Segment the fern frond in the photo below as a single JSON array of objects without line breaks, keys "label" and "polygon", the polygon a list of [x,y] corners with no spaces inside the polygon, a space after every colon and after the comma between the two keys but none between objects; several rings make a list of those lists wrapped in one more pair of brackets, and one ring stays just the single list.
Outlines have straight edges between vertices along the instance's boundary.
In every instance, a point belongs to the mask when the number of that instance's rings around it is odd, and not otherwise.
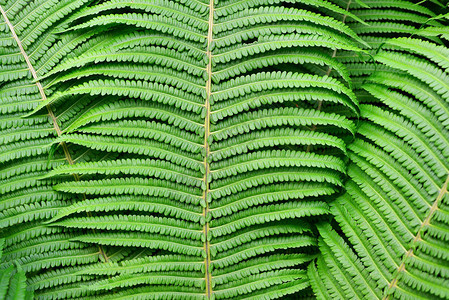
[{"label": "fern frond", "polygon": [[304,270],[285,270],[281,271],[273,271],[247,277],[245,280],[237,281],[219,286],[216,289],[216,299],[227,299],[238,296],[242,296],[253,293],[259,290],[266,289],[272,286],[277,286],[277,290],[282,289],[284,284],[294,282],[298,289],[304,288],[309,285],[306,279],[305,272]]},{"label": "fern frond", "polygon": [[76,274],[103,275],[130,274],[157,271],[157,272],[180,271],[184,272],[189,271],[204,271],[204,264],[195,257],[190,257],[178,255],[165,255],[163,256],[152,256],[127,260],[119,263],[115,262],[104,263],[96,265],[81,270]]},{"label": "fern frond", "polygon": [[285,204],[279,204],[273,205],[269,208],[262,209],[257,207],[240,212],[235,214],[231,217],[228,216],[220,219],[214,220],[213,224],[215,228],[211,230],[212,236],[217,237],[232,233],[238,230],[249,226],[277,220],[292,219],[307,216],[319,216],[327,213],[328,207],[325,203],[313,202],[312,203],[302,202],[296,203],[290,202]]},{"label": "fern frond", "polygon": [[77,128],[93,122],[112,120],[120,119],[128,117],[130,118],[135,117],[155,118],[172,125],[188,131],[193,132],[199,135],[204,131],[201,124],[197,121],[197,117],[172,108],[141,102],[136,103],[131,101],[119,101],[111,103],[101,103],[104,105],[99,105],[77,118],[65,131],[69,132],[73,131]]},{"label": "fern frond", "polygon": [[146,197],[121,196],[120,196],[89,199],[81,201],[60,210],[58,214],[50,221],[55,221],[71,214],[83,212],[93,212],[129,210],[153,212],[193,222],[198,222],[203,219],[201,215],[201,207],[195,207],[167,199],[152,197],[150,202]]},{"label": "fern frond", "polygon": [[[6,274],[21,273],[16,282],[37,299],[313,299],[313,289],[320,297],[377,298],[390,293],[388,279],[395,294],[397,282],[426,296],[447,297],[445,289],[436,290],[447,278],[445,241],[449,239],[446,214],[447,200],[441,188],[449,169],[447,143],[447,48],[429,31],[426,40],[404,37],[435,15],[430,8],[439,7],[437,3],[416,5],[410,1],[244,0],[153,0],[62,0],[0,0],[0,113],[0,236],[5,241],[0,267]],[[408,277],[396,276],[395,267],[414,264]],[[315,226],[329,221],[332,213],[343,237],[328,224]],[[361,60],[368,58],[382,45],[376,60],[364,65]],[[384,45],[385,35],[398,34],[399,39]],[[434,18],[426,26],[439,26],[445,18]],[[415,260],[406,255],[419,250]],[[18,262],[16,273],[13,260]]]},{"label": "fern frond", "polygon": [[298,51],[279,51],[274,55],[254,56],[249,59],[247,59],[228,64],[217,68],[218,70],[214,72],[213,77],[214,82],[218,84],[221,81],[228,79],[255,69],[259,69],[265,66],[271,65],[272,66],[288,63],[297,64],[303,64],[310,63],[322,66],[327,65],[338,72],[341,77],[344,78],[346,82],[350,83],[351,81],[346,70],[343,65],[334,60],[330,56],[317,52],[308,50],[304,50],[298,53]]},{"label": "fern frond", "polygon": [[346,152],[345,143],[340,139],[332,135],[316,132],[288,129],[282,129],[268,130],[264,131],[264,135],[259,134],[259,132],[252,132],[246,135],[242,135],[225,140],[222,142],[212,144],[211,161],[217,161],[228,158],[233,156],[251,151],[262,149],[265,147],[274,146],[290,145],[294,146],[303,145],[318,145],[324,148],[333,148],[339,150],[344,153]]},{"label": "fern frond", "polygon": [[83,280],[87,280],[93,278],[90,276],[85,276],[77,274],[77,271],[87,268],[84,266],[77,266],[75,267],[64,268],[62,269],[57,269],[53,271],[32,277],[28,281],[28,288],[36,291],[56,287],[61,285],[65,285],[67,286],[71,284],[76,283]]},{"label": "fern frond", "polygon": [[210,209],[211,215],[216,218],[229,215],[258,205],[267,204],[289,200],[302,199],[310,197],[315,197],[331,195],[338,190],[330,185],[324,186],[320,183],[308,183],[304,184],[300,183],[277,183],[276,185],[266,186],[260,186],[247,191],[221,198],[211,202]]},{"label": "fern frond", "polygon": [[41,237],[34,239],[30,241],[25,241],[21,243],[16,244],[8,248],[4,253],[4,259],[6,260],[13,261],[18,258],[32,255],[32,254],[48,252],[57,250],[78,249],[84,248],[85,245],[78,243],[68,241],[75,236],[74,235],[66,234],[56,234],[52,235],[42,236]]},{"label": "fern frond", "polygon": [[[193,26],[188,26],[183,20],[179,20],[161,15],[144,14],[132,13],[128,14],[124,13],[125,14],[112,14],[96,17],[82,24],[72,27],[71,30],[93,27],[101,25],[118,24],[132,25],[152,30],[159,30],[165,33],[166,32],[174,37],[181,38],[186,40],[200,43],[204,43],[206,39],[205,35],[201,34],[204,29],[196,28]],[[198,26],[200,24],[194,24]]]},{"label": "fern frond", "polygon": [[230,161],[220,161],[211,165],[212,168],[211,173],[213,179],[221,179],[231,175],[234,176],[248,172],[278,167],[307,167],[326,168],[334,170],[344,174],[346,170],[343,162],[337,157],[328,156],[305,152],[298,152],[287,150],[275,150],[267,152],[264,151],[254,152],[234,158]]},{"label": "fern frond", "polygon": [[[387,66],[386,72],[376,71],[363,86],[370,96],[360,107],[362,120],[358,130],[356,141],[348,147],[350,162],[348,173],[350,179],[346,185],[347,192],[331,204],[331,210],[343,235],[342,237],[328,224],[324,230],[320,227],[323,238],[320,245],[324,260],[318,262],[318,270],[311,266],[309,272],[314,277],[312,285],[319,295],[325,298],[343,292],[345,297],[362,298],[368,297],[366,293],[371,290],[375,299],[431,299],[443,299],[447,297],[447,282],[446,267],[448,262],[447,241],[445,235],[446,217],[436,219],[447,212],[448,156],[448,143],[445,113],[449,88],[446,82],[446,60],[444,56],[448,49],[442,44],[428,41],[418,37],[408,38],[402,37],[386,42],[391,46],[381,50],[375,58],[377,62]],[[403,8],[428,13],[424,8],[412,8],[399,1]],[[327,284],[325,288],[319,286],[320,281]],[[339,284],[330,284],[334,279]]]},{"label": "fern frond", "polygon": [[85,248],[80,250],[64,250],[51,252],[47,252],[36,254],[21,258],[19,261],[23,268],[27,272],[31,272],[46,268],[52,268],[60,266],[72,266],[92,263],[98,261],[99,257],[98,248],[93,247],[89,248]]},{"label": "fern frond", "polygon": [[316,246],[316,241],[312,238],[308,236],[292,236],[290,237],[283,237],[271,238],[255,241],[233,249],[229,251],[217,254],[214,258],[213,267],[219,269],[237,264],[241,261],[246,260],[262,255],[274,252],[277,250],[286,249],[290,249],[313,246]]},{"label": "fern frond", "polygon": [[[78,13],[73,16],[73,20],[80,19],[89,16],[93,16],[109,10],[113,10],[121,8],[130,8],[144,11],[168,17],[190,25],[203,30],[207,30],[207,21],[201,18],[201,17],[206,7],[203,5],[197,5],[200,3],[192,1],[192,3],[183,2],[182,4],[169,1],[157,1],[150,3],[146,1],[142,0],[132,2],[125,0],[114,0],[94,6],[88,8],[79,13]],[[202,12],[198,11],[201,7]]]},{"label": "fern frond", "polygon": [[54,97],[42,102],[36,109],[36,111],[53,102],[66,97],[69,95],[79,95],[88,94],[92,96],[97,95],[115,95],[141,99],[148,101],[153,100],[154,102],[176,107],[181,109],[198,113],[202,110],[201,105],[198,104],[198,97],[183,92],[166,85],[148,83],[145,81],[129,81],[116,79],[114,80],[106,80],[90,81],[81,85],[73,87],[69,90],[64,92],[55,94]]},{"label": "fern frond", "polygon": [[11,208],[4,211],[0,213],[0,228],[5,228],[17,224],[37,220],[43,220],[48,219],[52,217],[57,213],[58,209],[68,204],[60,201],[49,201],[46,202],[27,204]]},{"label": "fern frond", "polygon": [[248,276],[272,270],[283,269],[290,266],[298,266],[303,264],[314,258],[314,255],[300,254],[285,254],[283,255],[272,255],[263,257],[247,262],[243,262],[237,265],[229,266],[229,267],[217,270],[215,278],[217,286],[244,278],[247,278]]},{"label": "fern frond", "polygon": [[101,182],[93,181],[81,181],[66,183],[61,183],[55,186],[55,189],[71,193],[81,193],[97,195],[106,195],[110,194],[115,195],[129,194],[150,196],[166,198],[190,204],[199,204],[200,198],[196,189],[185,187],[182,188],[178,185],[159,180],[131,178],[118,178],[116,179],[106,179]]},{"label": "fern frond", "polygon": [[201,246],[201,242],[171,237],[165,237],[156,234],[128,233],[104,233],[100,235],[92,234],[77,237],[76,240],[81,242],[115,246],[121,246],[144,247],[152,249],[161,249],[176,253],[195,256],[204,256],[204,251]]},{"label": "fern frond", "polygon": [[73,218],[57,222],[51,224],[57,226],[62,226],[72,228],[85,228],[112,231],[129,231],[142,232],[157,233],[161,235],[172,236],[185,239],[200,240],[203,238],[199,224],[190,224],[186,222],[165,218],[159,218],[144,216],[128,215],[126,216],[110,216],[85,218]]},{"label": "fern frond", "polygon": [[121,291],[116,293],[113,295],[106,295],[98,298],[103,300],[110,299],[152,299],[150,298],[158,299],[162,299],[166,298],[180,300],[200,300],[204,299],[204,294],[201,289],[189,287],[182,287],[172,286],[170,287],[148,286],[146,287],[125,289],[121,289]]},{"label": "fern frond", "polygon": [[100,281],[93,285],[89,285],[89,289],[97,291],[100,290],[111,290],[115,288],[125,288],[131,286],[141,285],[143,284],[152,286],[153,285],[159,286],[163,285],[172,286],[177,286],[194,287],[204,289],[205,287],[205,283],[201,273],[195,274],[183,272],[179,272],[166,274],[166,273],[153,272],[151,275],[147,274],[137,275],[138,274],[128,275],[121,275],[104,281]]},{"label": "fern frond", "polygon": [[176,148],[170,145],[151,140],[147,141],[141,139],[131,138],[101,136],[101,139],[95,136],[76,134],[70,134],[62,137],[58,142],[68,142],[92,148],[96,150],[111,151],[140,154],[160,159],[164,159],[182,167],[186,167],[196,171],[201,171],[203,169],[199,160],[200,156],[199,154],[193,155],[185,151],[181,152],[175,150]]},{"label": "fern frond", "polygon": [[154,140],[177,147],[183,151],[190,152],[194,154],[200,153],[202,151],[200,142],[198,141],[198,137],[181,131],[177,131],[164,124],[154,122],[136,121],[128,121],[126,120],[121,122],[116,122],[112,124],[103,123],[96,125],[90,125],[89,127],[78,129],[79,132],[91,134],[99,134],[109,136],[135,137]]},{"label": "fern frond", "polygon": [[127,174],[138,175],[148,177],[152,177],[192,186],[201,187],[203,184],[200,178],[201,174],[192,170],[175,165],[165,161],[146,159],[124,159],[120,160],[91,162],[81,163],[74,165],[62,165],[54,169],[46,174],[45,177],[49,177],[66,174],[71,174],[75,173],[80,174],[95,174],[114,175]]}]

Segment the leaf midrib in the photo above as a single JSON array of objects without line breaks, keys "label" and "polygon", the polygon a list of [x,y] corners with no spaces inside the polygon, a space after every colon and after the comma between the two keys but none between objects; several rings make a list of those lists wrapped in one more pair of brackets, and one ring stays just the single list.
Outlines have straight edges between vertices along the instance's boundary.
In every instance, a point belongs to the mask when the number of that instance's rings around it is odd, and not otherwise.
[{"label": "leaf midrib", "polygon": [[205,170],[204,181],[205,185],[204,196],[204,205],[203,216],[205,220],[204,229],[204,249],[206,254],[205,261],[205,276],[206,290],[205,292],[207,300],[212,298],[212,286],[211,281],[212,277],[210,269],[210,263],[211,259],[209,235],[209,223],[208,219],[209,213],[208,195],[209,191],[209,183],[210,169],[209,160],[210,150],[208,140],[209,142],[210,130],[210,118],[211,112],[210,101],[212,89],[211,87],[212,83],[212,51],[211,51],[213,40],[214,9],[214,0],[210,0],[209,5],[208,33],[207,38],[207,49],[206,53],[208,61],[208,64],[206,68],[207,75],[206,90],[206,99],[205,103],[206,113],[204,126],[205,130],[204,148],[205,148],[204,164]]}]

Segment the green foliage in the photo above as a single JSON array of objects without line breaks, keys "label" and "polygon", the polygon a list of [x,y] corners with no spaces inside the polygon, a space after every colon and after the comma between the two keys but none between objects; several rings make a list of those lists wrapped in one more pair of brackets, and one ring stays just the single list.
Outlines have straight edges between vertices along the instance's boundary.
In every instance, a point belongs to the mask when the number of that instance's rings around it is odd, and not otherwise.
[{"label": "green foliage", "polygon": [[447,15],[437,16],[446,7],[438,1],[269,0],[182,0],[0,0],[0,249],[0,299],[306,299],[449,298],[448,180],[449,61]]},{"label": "green foliage", "polygon": [[[449,90],[447,84],[447,48],[444,41],[417,34],[386,40],[380,34],[386,30],[393,30],[399,36],[409,32],[396,23],[378,24],[378,32],[362,32],[376,43],[384,39],[370,65],[357,63],[353,70],[354,74],[364,78],[362,87],[365,92],[360,108],[361,117],[355,141],[348,146],[349,166],[345,193],[331,204],[331,211],[336,221],[336,225],[323,224],[318,227],[321,236],[319,242],[322,258],[309,266],[309,274],[313,288],[320,299],[338,298],[363,299],[379,298],[386,299],[448,299],[448,278],[449,255],[446,236],[448,228],[447,207],[448,163],[447,100]],[[392,9],[389,15],[394,23],[406,19],[416,24],[422,30],[423,16],[430,13],[425,7],[412,6],[399,2],[387,5]],[[377,11],[360,10],[359,17],[370,16],[374,21]],[[436,21],[425,22],[432,28],[437,25]],[[379,8],[385,7],[379,3]]]}]

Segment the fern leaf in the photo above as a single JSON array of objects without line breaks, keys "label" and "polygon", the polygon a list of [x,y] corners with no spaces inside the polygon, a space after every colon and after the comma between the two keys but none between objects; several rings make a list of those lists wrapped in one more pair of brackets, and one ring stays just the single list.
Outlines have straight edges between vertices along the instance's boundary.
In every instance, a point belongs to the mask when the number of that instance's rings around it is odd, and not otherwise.
[{"label": "fern leaf", "polygon": [[[377,63],[385,65],[386,72],[375,71],[363,87],[369,94],[360,107],[362,120],[354,143],[348,146],[350,162],[348,172],[350,179],[346,184],[347,193],[331,203],[331,210],[343,235],[343,238],[328,224],[322,232],[323,239],[320,243],[324,260],[318,261],[318,268],[310,267],[309,272],[313,277],[312,286],[321,297],[340,294],[352,298],[366,298],[369,291],[374,294],[368,298],[397,299],[443,299],[447,297],[446,285],[448,278],[445,274],[448,256],[444,230],[438,230],[447,220],[436,216],[447,212],[447,185],[448,179],[446,117],[441,117],[447,107],[446,64],[442,54],[447,50],[443,44],[424,40],[418,37],[409,38],[401,37],[387,42],[388,47],[381,50],[375,58]],[[399,2],[393,6],[425,14],[430,13],[423,7],[410,7],[407,3]],[[325,284],[325,288],[319,287],[321,281]],[[331,284],[334,279],[338,284]],[[405,15],[397,14],[398,18]]]},{"label": "fern leaf", "polygon": [[0,297],[10,283],[19,290],[18,298],[55,299],[281,299],[346,298],[351,299],[404,298],[448,298],[448,198],[447,194],[449,94],[445,15],[437,17],[435,11],[445,8],[441,1],[327,0],[188,0],[45,0],[0,0],[0,211],[0,241],[4,241],[0,269],[14,280],[0,275]]}]

